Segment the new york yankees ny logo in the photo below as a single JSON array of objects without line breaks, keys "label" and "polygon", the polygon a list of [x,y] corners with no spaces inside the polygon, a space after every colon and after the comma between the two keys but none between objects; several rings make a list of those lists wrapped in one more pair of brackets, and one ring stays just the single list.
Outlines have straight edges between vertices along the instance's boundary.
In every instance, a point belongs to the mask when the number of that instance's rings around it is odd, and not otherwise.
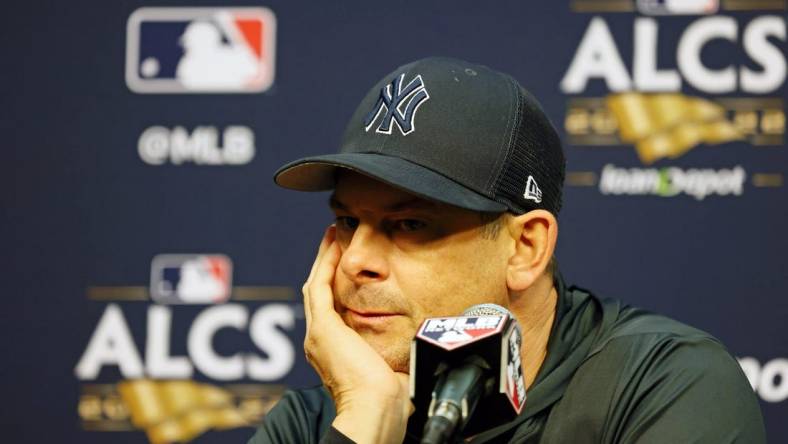
[{"label": "new york yankees ny logo", "polygon": [[375,105],[364,121],[365,131],[369,131],[381,115],[383,116],[375,130],[377,133],[392,134],[392,123],[396,124],[402,134],[407,135],[415,130],[414,120],[417,109],[424,102],[429,99],[429,95],[423,83],[421,75],[418,75],[403,88],[404,73],[381,89],[379,97]]}]

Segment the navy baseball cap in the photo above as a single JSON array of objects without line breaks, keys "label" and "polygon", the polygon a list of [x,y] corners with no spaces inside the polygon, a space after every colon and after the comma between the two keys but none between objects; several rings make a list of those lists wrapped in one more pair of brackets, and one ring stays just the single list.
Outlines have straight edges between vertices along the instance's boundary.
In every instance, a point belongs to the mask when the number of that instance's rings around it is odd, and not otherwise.
[{"label": "navy baseball cap", "polygon": [[540,208],[557,214],[560,209],[565,169],[565,161],[559,137],[537,101],[510,76],[483,66],[451,58],[431,57],[404,65],[386,76],[369,91],[356,110],[346,128],[339,153],[302,158],[285,165],[275,173],[274,180],[279,186],[302,191],[321,191],[333,189],[338,168],[352,170],[424,198],[476,211],[521,213]]}]

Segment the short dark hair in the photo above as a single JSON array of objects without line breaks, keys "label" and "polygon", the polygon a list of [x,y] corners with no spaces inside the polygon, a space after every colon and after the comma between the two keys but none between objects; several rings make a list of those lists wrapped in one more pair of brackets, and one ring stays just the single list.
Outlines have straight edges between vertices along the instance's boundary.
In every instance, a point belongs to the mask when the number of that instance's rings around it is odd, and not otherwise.
[{"label": "short dark hair", "polygon": [[496,239],[503,225],[503,215],[506,213],[490,212],[478,212],[482,225],[480,228],[481,237],[485,239],[492,240]]}]

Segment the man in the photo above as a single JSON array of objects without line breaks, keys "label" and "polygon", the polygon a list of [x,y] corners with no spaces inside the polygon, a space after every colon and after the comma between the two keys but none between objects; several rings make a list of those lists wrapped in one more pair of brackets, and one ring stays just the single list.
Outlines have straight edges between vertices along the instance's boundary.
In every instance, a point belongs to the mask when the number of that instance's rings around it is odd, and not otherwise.
[{"label": "man", "polygon": [[329,203],[336,215],[336,223],[327,229],[303,291],[307,324],[305,353],[324,383],[321,387],[290,392],[272,409],[250,443],[339,442],[380,443],[417,442],[421,431],[406,427],[412,410],[407,383],[410,342],[424,317],[455,316],[477,303],[492,302],[510,309],[523,329],[522,361],[527,391],[526,407],[515,420],[470,437],[470,442],[661,443],[708,442],[766,442],[758,404],[739,366],[718,341],[702,331],[611,301],[602,302],[586,290],[565,285],[554,261],[565,162],[559,138],[535,99],[512,78],[483,66],[446,58],[428,58],[400,67],[372,88],[351,118],[339,154],[300,159],[281,168],[274,178],[281,187],[310,191],[334,189]]}]

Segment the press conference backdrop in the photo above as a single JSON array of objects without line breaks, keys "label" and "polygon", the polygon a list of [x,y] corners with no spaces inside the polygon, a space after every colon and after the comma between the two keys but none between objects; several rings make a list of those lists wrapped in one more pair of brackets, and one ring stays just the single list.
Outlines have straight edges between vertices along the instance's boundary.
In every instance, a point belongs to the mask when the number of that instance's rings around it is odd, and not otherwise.
[{"label": "press conference backdrop", "polygon": [[105,443],[244,442],[285,389],[319,383],[301,352],[305,325],[299,289],[309,268],[323,229],[331,220],[324,195],[289,192],[273,186],[271,173],[288,159],[336,150],[346,120],[369,87],[396,66],[429,55],[450,55],[508,72],[539,98],[564,140],[568,167],[557,256],[566,280],[705,329],[721,339],[740,362],[761,402],[770,442],[788,442],[788,315],[786,145],[786,2],[781,0],[634,0],[340,2],[188,2],[91,1],[5,4],[3,9],[0,131],[5,142],[2,168],[3,232],[2,327],[3,441]]}]

